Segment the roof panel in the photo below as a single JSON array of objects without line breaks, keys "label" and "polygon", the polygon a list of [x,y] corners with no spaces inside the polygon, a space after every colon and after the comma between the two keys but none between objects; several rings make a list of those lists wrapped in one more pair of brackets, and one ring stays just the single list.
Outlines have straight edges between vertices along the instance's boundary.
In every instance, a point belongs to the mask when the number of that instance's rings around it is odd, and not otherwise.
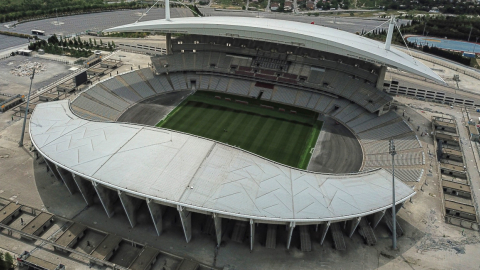
[{"label": "roof panel", "polygon": [[140,22],[116,27],[105,30],[105,32],[149,32],[154,31],[170,33],[181,33],[214,36],[224,36],[286,44],[304,47],[359,59],[400,69],[441,83],[445,83],[442,78],[421,62],[406,54],[392,47],[388,50],[384,49],[384,44],[355,34],[331,28],[298,22],[263,18],[211,16],[213,17],[195,17],[173,18],[169,20],[156,20]]},{"label": "roof panel", "polygon": [[[282,165],[234,147],[210,140],[169,130],[124,123],[106,123],[81,120],[71,113],[68,100],[38,104],[30,120],[30,133],[33,144],[39,152],[52,162],[66,169],[110,188],[145,197],[188,207],[193,209],[258,220],[308,222],[332,220],[342,220],[375,212],[390,207],[391,197],[391,175],[383,169],[363,173],[336,175],[310,172]],[[413,190],[400,181],[396,181],[396,195],[397,203],[402,202],[414,194]],[[52,134],[56,137],[45,145],[45,138]],[[57,130],[70,130],[63,132]]]}]

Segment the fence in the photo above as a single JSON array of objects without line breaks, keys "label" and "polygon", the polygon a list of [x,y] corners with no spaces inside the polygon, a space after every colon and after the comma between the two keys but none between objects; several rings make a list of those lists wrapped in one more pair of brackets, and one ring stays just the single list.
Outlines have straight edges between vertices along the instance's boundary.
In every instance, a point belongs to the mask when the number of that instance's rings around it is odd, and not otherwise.
[{"label": "fence", "polygon": [[74,61],[66,60],[55,58],[51,58],[43,55],[37,54],[36,54],[32,57],[40,58],[42,59],[54,61],[62,63],[69,65],[75,65],[75,63]]}]

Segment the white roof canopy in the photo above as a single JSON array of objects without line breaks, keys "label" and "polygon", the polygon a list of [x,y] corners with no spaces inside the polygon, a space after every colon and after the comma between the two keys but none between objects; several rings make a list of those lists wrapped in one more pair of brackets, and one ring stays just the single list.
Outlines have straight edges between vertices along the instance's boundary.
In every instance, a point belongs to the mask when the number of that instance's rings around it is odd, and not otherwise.
[{"label": "white roof canopy", "polygon": [[230,37],[293,45],[323,51],[371,62],[409,72],[435,81],[444,84],[444,80],[429,68],[412,57],[392,47],[388,50],[384,49],[384,44],[364,37],[347,32],[326,27],[298,22],[263,18],[239,17],[229,17],[214,16],[210,17],[195,17],[173,18],[169,20],[155,20],[135,23],[116,27],[105,30],[105,32],[153,32],[195,34],[200,35]]},{"label": "white roof canopy", "polygon": [[[392,175],[383,169],[361,173],[337,175],[310,172],[282,165],[237,148],[207,139],[164,129],[124,123],[90,121],[78,117],[72,113],[68,100],[38,104],[31,117],[29,130],[33,145],[44,157],[60,167],[97,183],[138,196],[153,199],[158,202],[179,205],[192,209],[242,218],[252,218],[258,221],[283,222],[291,221],[300,222],[340,221],[377,212],[391,207],[392,199]],[[397,179],[395,183],[397,205],[415,194],[412,189]]]}]

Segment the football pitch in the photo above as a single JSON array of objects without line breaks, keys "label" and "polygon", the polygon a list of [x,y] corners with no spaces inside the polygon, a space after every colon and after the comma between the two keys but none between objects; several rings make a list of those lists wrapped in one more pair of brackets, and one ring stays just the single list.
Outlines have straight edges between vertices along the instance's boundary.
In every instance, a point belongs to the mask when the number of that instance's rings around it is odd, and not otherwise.
[{"label": "football pitch", "polygon": [[[250,98],[218,93],[199,91],[186,99],[156,126],[196,135],[232,145],[280,163],[303,169],[307,168],[311,155],[311,150],[315,145],[323,122],[317,121],[318,113],[311,111],[285,105]],[[235,102],[236,100],[246,101],[249,105]],[[274,108],[264,108],[259,105],[270,106]],[[291,109],[297,113],[290,113]],[[224,99],[229,97],[231,101]],[[278,111],[282,108],[286,111]]]}]

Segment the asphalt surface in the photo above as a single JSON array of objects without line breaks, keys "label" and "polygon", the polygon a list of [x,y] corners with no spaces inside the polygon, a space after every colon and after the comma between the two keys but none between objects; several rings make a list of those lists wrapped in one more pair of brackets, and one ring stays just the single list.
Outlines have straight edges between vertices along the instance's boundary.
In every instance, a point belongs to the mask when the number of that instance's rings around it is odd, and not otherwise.
[{"label": "asphalt surface", "polygon": [[336,124],[336,121],[326,115],[319,119],[324,122],[316,144],[315,149],[307,169],[311,171],[326,173],[351,173],[358,172],[361,167],[363,159],[362,149],[358,140],[346,127],[341,124]]},{"label": "asphalt surface", "polygon": [[[145,10],[141,9],[134,10],[125,10],[108,12],[85,14],[71,16],[59,17],[57,22],[57,18],[53,18],[41,20],[22,23],[13,28],[0,27],[3,31],[16,32],[16,33],[31,34],[31,29],[44,30],[46,36],[54,34],[61,34],[65,36],[76,34],[80,34],[88,30],[95,31],[101,31],[105,29],[121,25],[133,23],[139,19]],[[160,8],[153,8],[140,20],[143,21],[165,19],[165,14],[164,9]],[[192,17],[193,15],[191,11],[186,8],[171,8],[171,18],[184,17]],[[7,26],[9,23],[5,23]]]},{"label": "asphalt surface", "polygon": [[24,38],[17,37],[4,35],[0,35],[0,51],[1,51],[8,48],[13,47],[20,45],[27,45],[28,43],[28,39]]},{"label": "asphalt surface", "polygon": [[167,115],[187,97],[187,96],[193,92],[189,90],[183,90],[185,91],[172,92],[161,95],[155,96],[136,104],[130,108],[125,111],[119,118],[116,122],[123,122],[140,124],[154,126]]},{"label": "asphalt surface", "polygon": [[[212,9],[214,8],[200,8],[200,10],[204,16],[230,16],[253,17],[276,19],[301,22],[306,23],[314,23],[315,25],[319,25],[346,31],[351,33],[360,32],[363,30],[368,31],[372,30],[381,24],[385,23],[380,29],[388,29],[388,25],[385,21],[388,19],[374,18],[376,17],[368,18],[345,17],[323,16],[293,15],[293,14],[274,12],[248,12],[217,10]],[[400,20],[398,24],[406,24],[409,20]]]}]

